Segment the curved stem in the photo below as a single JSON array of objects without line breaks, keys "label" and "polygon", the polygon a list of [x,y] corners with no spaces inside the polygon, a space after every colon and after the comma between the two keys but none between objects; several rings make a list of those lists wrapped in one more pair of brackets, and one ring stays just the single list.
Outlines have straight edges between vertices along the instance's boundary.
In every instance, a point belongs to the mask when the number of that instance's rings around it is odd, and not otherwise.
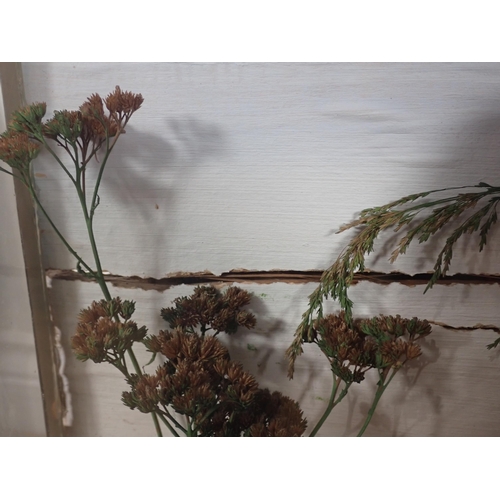
[{"label": "curved stem", "polygon": [[186,436],[189,437],[195,437],[197,436],[197,432],[193,430],[191,418],[187,417],[187,431]]},{"label": "curved stem", "polygon": [[151,413],[157,436],[158,437],[163,437],[162,431],[158,420],[158,416],[156,412],[152,412],[154,413]]},{"label": "curved stem", "polygon": [[[92,251],[96,267],[96,272],[93,271],[73,249],[65,239],[55,225],[41,204],[32,185],[28,185],[32,196],[63,243],[72,255],[76,257],[79,263],[83,265],[96,280],[100,287],[106,300],[111,301],[112,297],[106,284],[98,251],[93,228],[93,217],[95,209],[97,205],[99,187],[105,166],[110,153],[114,146],[120,134],[119,130],[110,147],[109,144],[109,137],[106,138],[106,153],[103,159],[95,186],[89,215],[84,189],[81,185],[81,170],[78,164],[78,157],[76,147],[75,150],[75,158],[70,154],[75,165],[76,171],[76,180],[71,174],[56,154],[41,135],[40,140],[69,177],[73,183],[77,192],[83,212]],[[132,348],[126,349],[138,376],[142,373]],[[152,416],[157,436],[162,437],[162,432],[159,423],[157,414],[153,411]],[[120,368],[115,364],[123,374],[128,373],[126,365]],[[177,434],[176,433],[167,422],[167,426],[173,430],[173,434]]]},{"label": "curved stem", "polygon": [[394,370],[386,383],[384,383],[385,379],[384,375],[382,374],[379,381],[378,386],[374,399],[364,423],[362,427],[356,437],[361,437],[364,433],[372,418],[378,404],[378,403],[384,392],[395,375],[398,370]]},{"label": "curved stem", "polygon": [[34,200],[56,233],[57,235],[68,250],[77,260],[82,266],[86,268],[89,273],[94,277],[96,277],[94,271],[90,267],[78,254],[71,246],[60,232],[59,230],[46,211],[37,196],[33,187],[33,186],[26,184]]},{"label": "curved stem", "polygon": [[[173,435],[176,437],[180,437],[179,435],[159,410],[158,415],[162,421],[167,427],[172,434]],[[156,415],[154,412],[153,415]]]},{"label": "curved stem", "polygon": [[317,433],[320,429],[326,420],[329,416],[334,407],[344,398],[347,393],[349,388],[352,383],[347,383],[337,399],[335,401],[335,396],[340,385],[340,380],[334,373],[333,376],[334,380],[332,390],[328,404],[326,409],[322,416],[308,437],[315,437]]},{"label": "curved stem", "polygon": [[[97,272],[95,276],[96,280],[97,280],[106,299],[109,301],[111,300],[111,295],[107,287],[101,265],[100,258],[98,252],[94,234],[92,225],[92,221],[86,216],[86,221],[87,229],[92,250],[96,266]],[[85,212],[87,212],[86,205],[85,207]]]},{"label": "curved stem", "polygon": [[96,203],[98,195],[98,192],[106,164],[108,158],[111,151],[109,147],[109,138],[107,135],[106,140],[106,152],[101,164],[96,181],[93,194],[91,201],[90,207],[91,219],[93,219],[94,213],[96,207]]},{"label": "curved stem", "polygon": [[75,186],[77,193],[83,212],[89,238],[97,272],[94,275],[107,301],[111,301],[111,295],[107,287],[104,277],[101,264],[93,229],[92,219],[89,215],[85,196],[79,183],[75,183]]},{"label": "curved stem", "polygon": [[109,136],[110,135],[106,134],[106,152],[102,160],[97,179],[94,188],[94,190],[90,206],[91,219],[93,219],[94,212],[97,205],[96,204],[98,197],[98,193],[100,185],[106,164],[110,154],[116,143],[120,135],[123,128],[119,128],[110,146],[109,141]]},{"label": "curved stem", "polygon": [[[181,425],[178,422],[170,413],[165,405],[163,405],[164,409],[164,411],[163,413],[172,421],[175,426],[176,427],[181,430],[184,434],[187,434],[187,430]],[[177,437],[179,437],[178,434]]]},{"label": "curved stem", "polygon": [[333,385],[329,401],[326,409],[322,416],[308,437],[314,437],[320,429],[330,414],[333,409],[334,405],[334,399],[339,386],[337,377],[333,373]]},{"label": "curved stem", "polygon": [[76,181],[64,164],[53,150],[46,141],[44,136],[40,134],[36,136],[37,139],[41,141],[44,146],[54,158],[56,161],[61,167],[72,181],[74,185],[76,185]]}]

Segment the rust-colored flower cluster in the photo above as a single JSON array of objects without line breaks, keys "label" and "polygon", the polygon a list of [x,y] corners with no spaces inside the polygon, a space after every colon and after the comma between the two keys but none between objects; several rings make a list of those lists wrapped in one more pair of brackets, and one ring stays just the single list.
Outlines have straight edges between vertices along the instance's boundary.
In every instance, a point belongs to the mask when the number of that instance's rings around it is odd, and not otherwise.
[{"label": "rust-colored flower cluster", "polygon": [[221,293],[213,287],[201,286],[196,288],[190,297],[181,297],[174,300],[174,307],[162,309],[161,314],[171,328],[179,327],[184,330],[191,331],[196,327],[200,328],[201,335],[210,329],[216,334],[223,331],[229,334],[235,333],[240,325],[241,326],[251,329],[255,326],[255,316],[247,311],[241,310],[242,307],[250,303],[250,296],[248,292],[237,287],[230,287]]},{"label": "rust-colored flower cluster", "polygon": [[[386,316],[382,315],[370,319],[354,320],[351,327],[346,320],[344,311],[339,314],[331,314],[315,321],[311,333],[310,340],[302,340],[316,343],[328,359],[334,374],[347,383],[360,382],[364,379],[364,375],[370,368],[377,368],[381,370],[398,369],[406,362],[421,355],[421,349],[416,340],[431,334],[431,326],[427,321],[416,318],[406,319],[399,316]],[[288,354],[292,364],[295,360],[294,353],[298,349],[289,349]]]},{"label": "rust-colored flower cluster", "polygon": [[178,414],[185,415],[189,420],[192,432],[199,436],[300,436],[305,430],[306,422],[297,403],[277,392],[271,393],[266,390],[260,389],[254,377],[244,370],[241,365],[230,360],[229,352],[216,337],[184,332],[178,328],[171,332],[162,332],[158,335],[147,339],[146,343],[151,351],[162,354],[168,360],[158,368],[155,374],[133,377],[131,381],[132,391],[123,393],[123,402],[131,408],[137,408],[143,412],[152,412],[159,408],[168,416],[170,407]]},{"label": "rust-colored flower cluster", "polygon": [[29,166],[31,162],[39,153],[41,144],[31,141],[26,134],[17,132],[14,130],[10,129],[0,136],[0,159],[9,165],[13,169],[18,170],[23,178],[29,175]]},{"label": "rust-colored flower cluster", "polygon": [[146,337],[147,329],[143,326],[139,328],[135,322],[130,320],[135,308],[135,302],[126,300],[122,301],[118,296],[110,301],[102,300],[98,302],[94,301],[90,307],[81,311],[78,317],[79,322],[76,329],[76,333],[71,340],[72,349],[78,359],[84,361],[90,359],[96,363],[107,362],[114,364],[118,363],[122,360],[126,350],[130,348],[134,342],[141,341]]},{"label": "rust-colored flower cluster", "polygon": [[175,306],[161,311],[173,330],[145,338],[144,343],[151,352],[162,355],[167,360],[151,375],[132,376],[130,380],[131,390],[123,393],[123,402],[132,409],[136,408],[143,412],[158,412],[167,419],[174,421],[170,409],[187,418],[189,429],[182,429],[189,435],[208,436],[301,436],[306,427],[306,422],[297,403],[278,392],[271,393],[259,387],[254,377],[243,369],[241,365],[231,361],[228,350],[215,336],[220,332],[235,333],[238,326],[252,327],[256,324],[253,315],[239,309],[250,302],[249,293],[234,286],[222,293],[211,287],[197,287],[191,297],[182,297],[174,301]]},{"label": "rust-colored flower cluster", "polygon": [[[133,113],[139,109],[143,102],[142,95],[120,90],[120,86],[116,86],[115,91],[111,93],[104,99],[97,94],[91,95],[80,107],[78,111],[56,111],[51,119],[42,124],[46,109],[46,103],[34,103],[15,112],[9,124],[6,132],[0,136],[0,159],[23,174],[29,169],[29,164],[38,153],[40,145],[44,144],[46,138],[52,139],[60,146],[64,148],[74,161],[78,160],[82,169],[88,162],[106,142],[109,138],[116,137],[123,132],[126,125]],[[78,157],[74,155],[77,147],[79,151]]]},{"label": "rust-colored flower cluster", "polygon": [[361,382],[364,378],[364,373],[373,366],[375,345],[366,339],[370,338],[366,335],[355,326],[351,328],[346,321],[343,312],[338,315],[331,314],[320,319],[315,322],[313,330],[314,340],[325,355],[329,359],[332,370],[334,374],[346,382]]},{"label": "rust-colored flower cluster", "polygon": [[381,315],[372,319],[360,320],[357,325],[360,330],[366,335],[366,343],[373,345],[372,355],[374,355],[373,363],[375,367],[383,369],[390,368],[398,369],[405,363],[410,360],[417,358],[421,355],[421,349],[417,342],[420,339],[427,336],[431,333],[431,326],[428,321],[419,319],[415,317],[410,319],[404,318],[400,316],[389,316]]}]

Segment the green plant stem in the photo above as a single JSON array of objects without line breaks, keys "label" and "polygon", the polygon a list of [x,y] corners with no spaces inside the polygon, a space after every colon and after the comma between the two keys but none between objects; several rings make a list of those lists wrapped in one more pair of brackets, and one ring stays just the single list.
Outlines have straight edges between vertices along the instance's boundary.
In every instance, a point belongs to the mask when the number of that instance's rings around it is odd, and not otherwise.
[{"label": "green plant stem", "polygon": [[[92,221],[86,216],[86,223],[90,242],[96,266],[97,272],[95,277],[107,301],[111,301],[111,296],[106,284],[99,256],[95,239],[92,225]],[[86,206],[85,209],[86,212]]]},{"label": "green plant stem", "polygon": [[329,401],[326,409],[322,416],[308,437],[315,437],[317,433],[320,429],[326,420],[329,416],[334,407],[344,398],[347,393],[349,388],[352,383],[346,383],[346,385],[337,399],[336,401],[335,398],[337,391],[340,386],[340,380],[334,373],[333,376],[334,381]]},{"label": "green plant stem", "polygon": [[[34,187],[29,183],[26,184],[33,198],[53,228],[56,233],[68,250],[77,260],[82,265],[86,268],[89,273],[98,283],[106,300],[111,301],[112,297],[106,284],[98,251],[93,228],[93,217],[98,196],[98,190],[106,162],[112,149],[115,144],[120,132],[118,132],[110,148],[109,145],[109,137],[106,141],[107,150],[100,169],[94,190],[91,207],[91,213],[88,211],[85,194],[80,183],[81,177],[78,162],[78,156],[72,158],[75,164],[77,179],[74,178],[57,155],[47,143],[44,137],[40,136],[41,141],[45,147],[50,153],[72,181],[75,187],[82,207],[92,251],[96,266],[96,271],[95,273],[76,252],[66,240],[60,232],[44,208],[37,196]],[[137,375],[143,375],[132,348],[128,348],[127,352],[131,360]],[[157,436],[162,438],[162,432],[159,423],[157,414],[153,411],[152,416]],[[171,426],[167,424],[170,429]]]},{"label": "green plant stem", "polygon": [[164,404],[163,406],[164,410],[163,413],[172,421],[175,426],[176,427],[181,430],[184,434],[187,434],[187,430],[182,426],[178,423],[178,422],[169,412],[166,406]]},{"label": "green plant stem", "polygon": [[123,125],[117,132],[110,146],[109,137],[106,133],[106,152],[102,160],[101,164],[94,188],[94,190],[90,206],[90,215],[92,221],[93,219],[94,212],[97,205],[98,193],[101,181],[108,158],[124,128],[128,120],[123,124]]},{"label": "green plant stem", "polygon": [[158,437],[163,437],[162,431],[158,420],[158,416],[156,412],[152,412],[151,414],[157,436]]},{"label": "green plant stem", "polygon": [[[132,348],[130,347],[127,351],[128,354],[131,360],[137,375],[142,375],[142,372],[134,352]],[[162,437],[162,434],[157,415],[155,412],[151,413],[151,414],[154,424],[156,432],[158,437]]]},{"label": "green plant stem", "polygon": [[[112,360],[109,362],[114,366],[124,375],[127,380],[130,380],[130,374],[127,368],[125,358],[121,355],[120,359]],[[158,412],[151,413],[152,417],[155,427],[156,433],[158,437],[163,437],[160,425],[158,420],[157,413],[162,417],[158,409]],[[127,352],[131,358],[135,369],[137,374],[141,376],[141,372],[139,368],[138,363],[132,348],[128,348]],[[166,423],[170,430],[171,426],[167,422]]]},{"label": "green plant stem", "polygon": [[[158,415],[162,421],[167,427],[170,431],[175,437],[180,437],[179,435],[159,410]],[[155,415],[155,413],[152,414]]]},{"label": "green plant stem", "polygon": [[[45,137],[40,133],[35,135],[35,136],[44,146],[54,158],[71,180],[72,181],[74,185],[76,185],[76,181],[64,164],[60,159],[58,156],[49,145],[45,139]],[[78,170],[78,166],[77,164],[77,168]]]},{"label": "green plant stem", "polygon": [[377,390],[371,407],[368,413],[364,423],[362,427],[356,437],[361,437],[364,433],[371,420],[373,416],[379,401],[389,384],[397,372],[395,369],[385,384],[385,376],[382,374],[379,381]]},{"label": "green plant stem", "polygon": [[95,273],[90,267],[78,254],[71,246],[64,237],[59,230],[48,214],[38,198],[36,194],[33,186],[26,184],[34,200],[60,239],[67,249],[77,260],[81,265],[87,269],[88,273],[95,277]]},{"label": "green plant stem", "polygon": [[197,432],[194,432],[192,426],[191,420],[187,416],[187,437],[195,437],[197,436]]}]

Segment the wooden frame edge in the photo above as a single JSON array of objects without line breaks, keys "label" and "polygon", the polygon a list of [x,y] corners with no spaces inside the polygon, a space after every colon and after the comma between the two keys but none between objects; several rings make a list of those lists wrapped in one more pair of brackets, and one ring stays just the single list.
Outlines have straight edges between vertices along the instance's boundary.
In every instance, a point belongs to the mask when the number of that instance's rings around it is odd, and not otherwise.
[{"label": "wooden frame edge", "polygon": [[[48,304],[44,270],[42,265],[40,241],[34,203],[26,187],[18,180],[14,178],[14,185],[22,246],[31,311],[38,368],[47,437],[64,436],[63,417],[64,408],[61,395],[60,382],[58,374],[58,365],[55,348],[54,331]],[[24,90],[21,63],[3,62],[0,65],[0,82],[3,100],[3,108],[7,123],[13,111],[25,105]]]}]

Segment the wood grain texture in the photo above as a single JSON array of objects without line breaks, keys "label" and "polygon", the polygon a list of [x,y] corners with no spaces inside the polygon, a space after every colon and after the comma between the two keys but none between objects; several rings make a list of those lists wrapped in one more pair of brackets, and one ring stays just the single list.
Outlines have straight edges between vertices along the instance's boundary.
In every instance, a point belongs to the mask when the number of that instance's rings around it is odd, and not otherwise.
[{"label": "wood grain texture", "polygon": [[[144,94],[144,107],[137,112],[113,155],[103,180],[101,204],[95,220],[104,267],[114,274],[160,277],[182,271],[209,271],[216,274],[238,268],[254,270],[296,270],[325,269],[344,246],[350,235],[333,235],[340,225],[351,220],[363,208],[386,203],[406,194],[433,188],[498,181],[500,98],[498,94],[499,64],[54,64],[24,64],[27,100],[47,102],[49,115],[55,109],[76,109],[93,91],[105,95],[116,86]],[[88,258],[84,225],[69,215],[79,213],[78,203],[62,173],[46,156],[35,163],[41,198],[70,241]],[[368,262],[370,268],[381,271],[423,272],[431,270],[436,248],[412,249],[393,266],[380,256]],[[499,240],[496,236],[479,258],[456,250],[453,272],[498,273]],[[75,263],[42,220],[45,267],[72,268]]]},{"label": "wood grain texture", "polygon": [[[14,183],[12,177],[1,172],[0,197],[2,208],[0,212],[0,229],[2,236],[0,247],[0,436],[46,436],[43,404],[32,320],[32,312],[28,290],[25,260],[24,261]],[[0,133],[4,132],[12,103],[19,102],[15,63],[0,63]],[[2,162],[2,168],[10,168]]]},{"label": "wood grain texture", "polygon": [[[423,345],[423,355],[396,376],[380,403],[367,435],[396,436],[500,436],[498,421],[500,411],[496,390],[500,381],[498,352],[487,351],[485,346],[498,336],[492,331],[450,331],[435,326]],[[302,356],[297,360],[295,377],[291,381],[286,377],[287,365],[284,355],[307,304],[307,296],[315,289],[313,284],[270,284],[244,286],[254,294],[250,308],[259,318],[255,330],[249,332],[243,330],[230,337],[224,335],[220,338],[228,347],[233,358],[255,375],[261,386],[280,391],[298,400],[309,422],[309,431],[322,414],[329,396],[331,377],[329,366],[320,351],[314,345],[306,345]],[[74,415],[74,426],[68,430],[70,435],[99,436],[153,435],[154,430],[149,416],[125,408],[120,401],[121,394],[127,387],[119,372],[108,366],[76,361],[69,351],[69,338],[74,333],[77,312],[101,296],[96,284],[58,281],[54,280],[50,289],[55,323],[63,331],[63,344],[67,350],[67,369]],[[439,289],[431,296],[422,296],[423,286],[412,288],[396,284],[384,287],[372,284],[363,284],[352,288],[359,316],[400,313],[408,318],[424,312],[427,318],[457,326],[473,326],[478,320],[462,305],[466,303],[481,304],[482,320],[487,323],[496,319],[500,287],[456,285]],[[361,426],[375,391],[375,380],[370,376],[366,382],[353,387],[347,399],[335,410],[321,431],[322,436],[354,436]],[[113,288],[112,295],[137,301],[135,320],[140,325],[145,324],[151,333],[165,328],[166,324],[159,316],[160,308],[169,306],[173,298],[192,293],[193,286],[182,285],[162,292]],[[137,351],[141,366],[149,361],[148,353]]]},{"label": "wood grain texture", "polygon": [[[346,245],[351,233],[333,234],[342,224],[351,220],[364,208],[380,205],[412,192],[484,182],[498,184],[500,113],[500,64],[159,64],[30,63],[23,66],[28,101],[47,101],[49,114],[56,109],[75,109],[94,91],[104,96],[116,86],[143,94],[145,101],[118,144],[105,173],[100,204],[96,216],[96,231],[104,268],[116,275],[160,278],[179,273],[211,272],[217,275],[235,269],[301,271],[325,269]],[[451,331],[437,327],[426,348],[422,369],[414,367],[395,379],[382,400],[367,435],[499,436],[498,356],[484,348],[497,337],[491,330]],[[298,363],[295,380],[288,382],[283,357],[315,284],[244,285],[254,292],[259,325],[255,332],[230,340],[232,353],[270,389],[278,389],[299,400],[311,424],[317,420],[328,397],[330,373],[320,354],[308,349]],[[422,297],[423,286],[384,285],[362,282],[351,290],[357,315],[397,314],[422,317],[456,326],[498,323],[499,285],[441,285]],[[149,435],[154,432],[149,418],[122,407],[118,399],[125,388],[120,375],[100,366],[70,361],[68,367],[75,417],[72,435]],[[42,155],[34,165],[41,199],[73,246],[86,258],[92,260],[77,200],[62,172]],[[435,244],[413,247],[392,266],[387,262],[395,236],[391,233],[379,242],[366,267],[377,272],[399,271],[411,274],[431,271],[445,235],[439,235]],[[66,339],[73,332],[77,311],[101,295],[93,283],[53,281],[52,302],[56,321]],[[496,227],[485,250],[479,255],[475,238],[457,244],[451,272],[498,275],[500,242]],[[353,389],[347,401],[334,414],[321,435],[343,436],[356,434],[374,390],[374,380]],[[121,295],[138,301],[137,317],[153,331],[161,327],[158,311],[178,295],[189,293],[192,287],[185,285],[163,290],[116,290]],[[45,268],[72,269],[76,264],[41,218],[43,253]],[[247,342],[258,348],[249,352]]]}]

